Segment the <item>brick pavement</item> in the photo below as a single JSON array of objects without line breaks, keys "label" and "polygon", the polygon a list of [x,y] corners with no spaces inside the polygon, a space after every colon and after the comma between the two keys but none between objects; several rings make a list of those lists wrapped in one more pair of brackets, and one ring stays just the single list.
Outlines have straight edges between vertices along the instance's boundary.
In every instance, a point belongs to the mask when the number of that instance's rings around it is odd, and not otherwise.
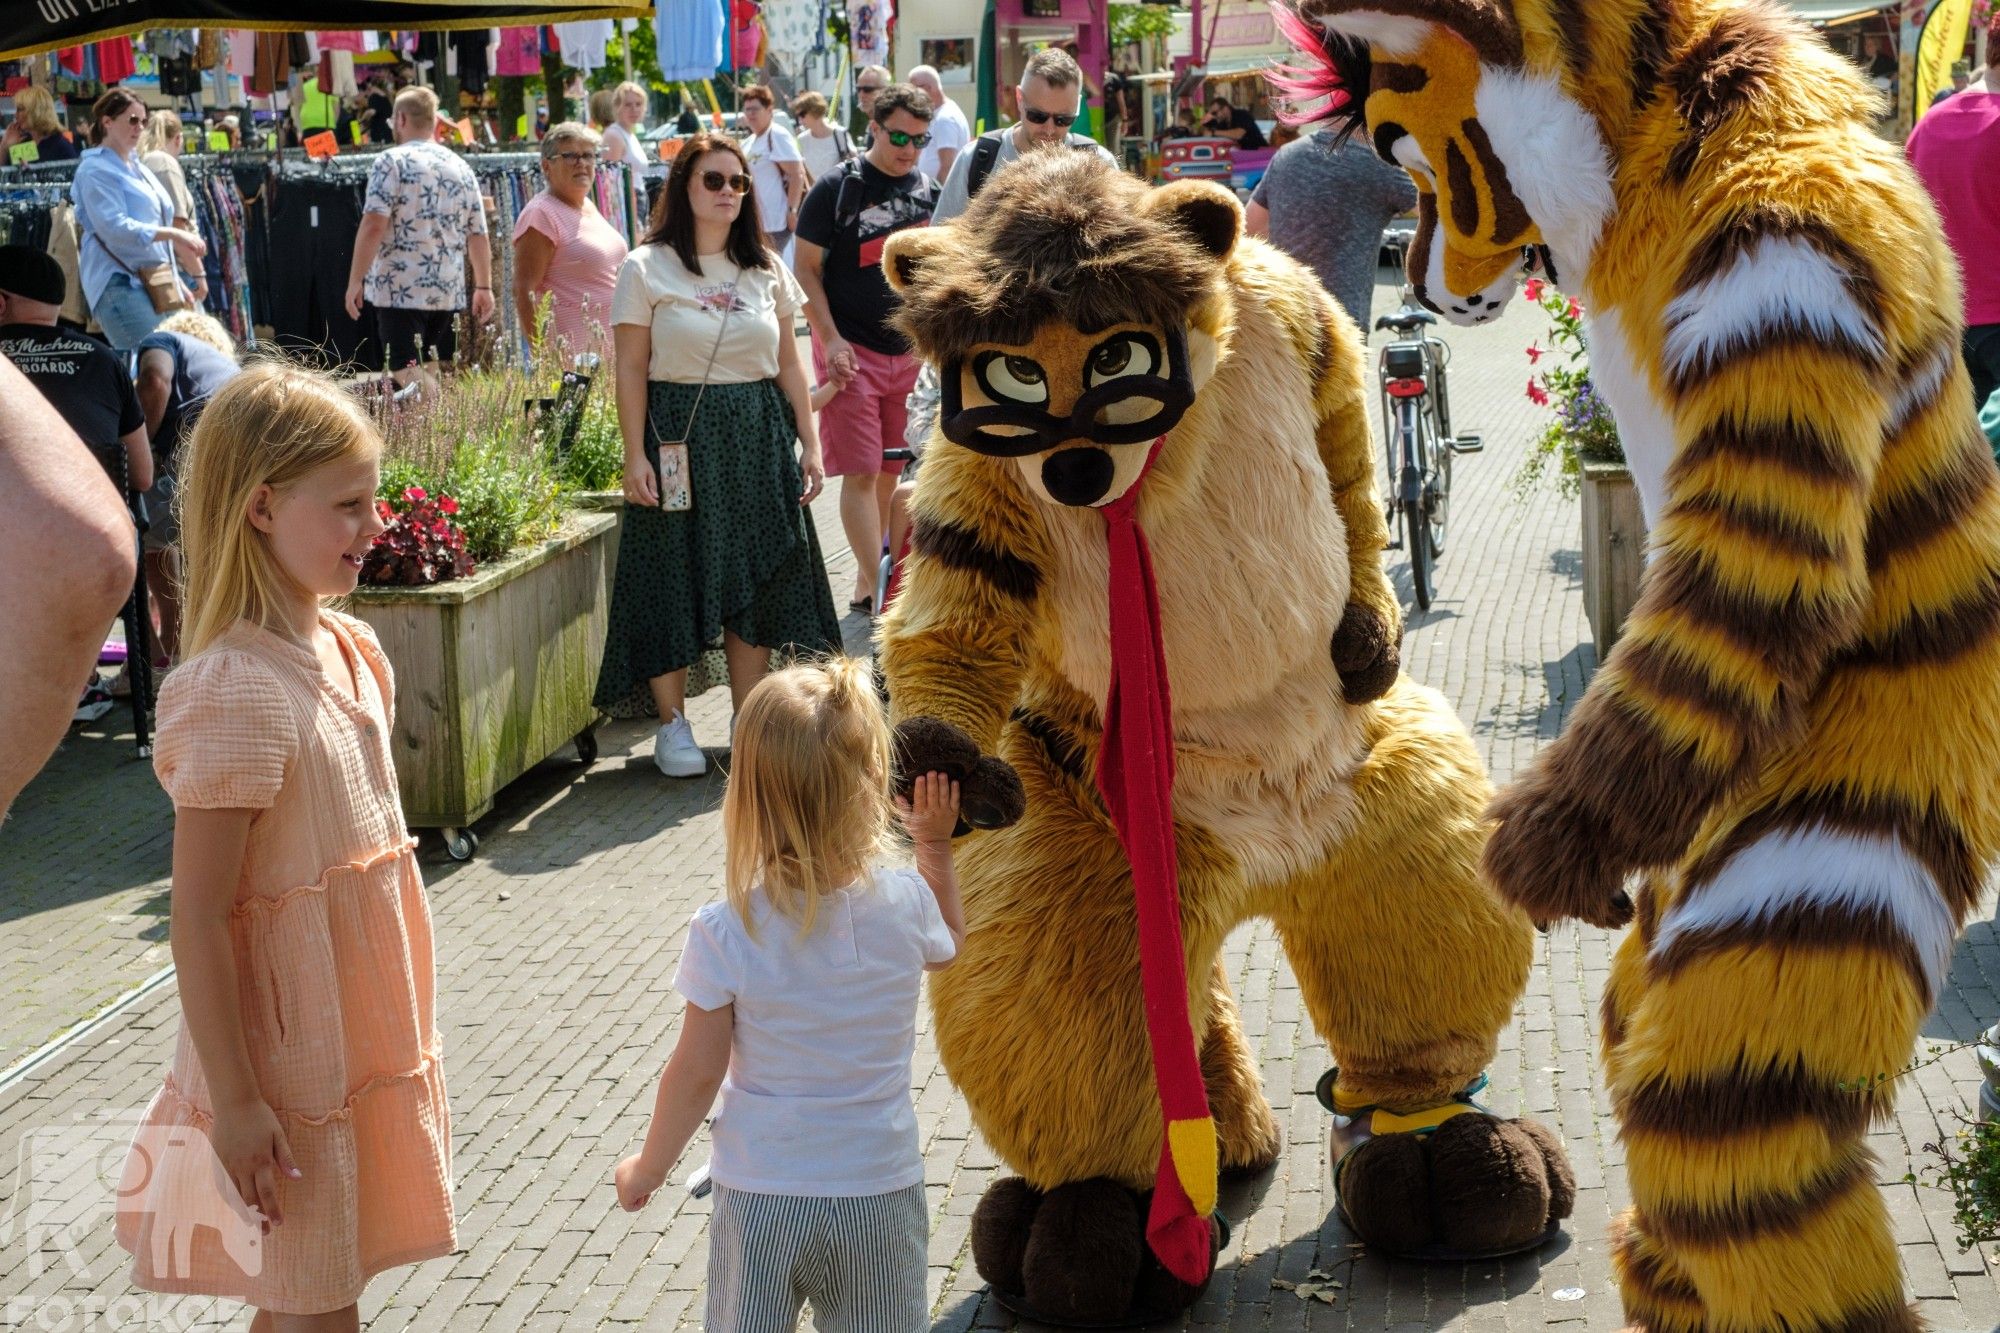
[{"label": "brick pavement", "polygon": [[[442,1013],[454,1118],[461,1253],[377,1278],[362,1307],[372,1329],[661,1329],[699,1326],[707,1206],[671,1189],[636,1219],[617,1211],[607,1184],[612,1163],[640,1137],[655,1077],[677,1034],[671,976],[688,915],[720,891],[719,777],[676,784],[652,772],[643,727],[624,723],[603,732],[603,758],[586,774],[561,755],[513,786],[479,828],[485,843],[472,864],[428,863],[437,923]],[[1492,1071],[1495,1110],[1541,1116],[1564,1134],[1580,1179],[1578,1214],[1561,1240],[1505,1262],[1423,1267],[1365,1254],[1327,1213],[1325,1119],[1310,1091],[1327,1062],[1269,928],[1247,927],[1230,940],[1227,960],[1288,1146],[1272,1174],[1225,1192],[1223,1210],[1241,1219],[1223,1268],[1183,1326],[1237,1330],[1617,1328],[1602,1234],[1626,1191],[1595,1059],[1594,1013],[1608,963],[1609,937],[1596,930],[1563,930],[1539,942],[1532,979]],[[1540,416],[1523,400],[1521,348],[1538,330],[1533,313],[1518,308],[1491,328],[1450,333],[1460,424],[1485,430],[1488,453],[1459,460],[1451,539],[1432,611],[1409,622],[1407,669],[1453,699],[1500,781],[1515,773],[1560,726],[1595,666],[1578,598],[1577,509],[1548,491],[1516,504],[1507,483]],[[0,836],[0,1060],[12,1060],[162,964],[169,811],[117,733],[79,731]],[[25,1197],[10,1162],[51,1140],[116,1143],[116,1111],[142,1107],[168,1054],[178,1015],[171,984],[130,1006],[0,1092],[0,1326],[82,1329],[243,1326],[240,1310],[192,1299],[143,1304],[126,1283],[103,1208],[74,1186]],[[1955,1248],[1948,1197],[1901,1179],[1977,1087],[1971,1056],[1961,1051],[1908,1077],[1897,1120],[1872,1136],[1914,1293],[1937,1329],[2000,1328],[2000,1286],[1984,1256]],[[998,1168],[942,1073],[925,1031],[914,1070],[932,1221],[930,1285],[938,1331],[1012,1325],[984,1296],[965,1247],[970,1211]],[[2000,1009],[2000,937],[1982,920],[1961,945],[1927,1038],[1963,1040]],[[1336,1303],[1302,1302],[1273,1280],[1300,1281],[1317,1268],[1342,1281]],[[726,694],[717,690],[691,707],[698,735],[713,742],[726,733]],[[837,592],[852,569],[831,510],[818,513]],[[51,1221],[75,1224],[67,1249],[28,1227]]]}]

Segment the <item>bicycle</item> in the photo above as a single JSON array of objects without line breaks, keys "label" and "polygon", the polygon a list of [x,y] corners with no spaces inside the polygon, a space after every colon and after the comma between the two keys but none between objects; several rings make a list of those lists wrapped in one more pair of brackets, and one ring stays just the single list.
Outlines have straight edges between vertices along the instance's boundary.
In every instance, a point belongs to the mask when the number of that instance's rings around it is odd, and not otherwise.
[{"label": "bicycle", "polygon": [[1385,518],[1397,535],[1388,548],[1407,551],[1417,609],[1428,610],[1435,595],[1434,567],[1446,541],[1453,456],[1483,451],[1483,438],[1477,433],[1453,435],[1445,371],[1451,354],[1447,344],[1427,331],[1437,316],[1415,304],[1413,287],[1403,283],[1401,309],[1375,319],[1374,329],[1392,333],[1394,340],[1383,346],[1378,362],[1388,493],[1385,498]]}]

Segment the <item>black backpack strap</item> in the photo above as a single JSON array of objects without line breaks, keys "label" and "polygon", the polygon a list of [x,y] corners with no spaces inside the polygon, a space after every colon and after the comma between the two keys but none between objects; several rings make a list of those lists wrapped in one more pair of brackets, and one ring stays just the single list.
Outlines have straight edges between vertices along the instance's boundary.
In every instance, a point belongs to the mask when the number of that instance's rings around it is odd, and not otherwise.
[{"label": "black backpack strap", "polygon": [[844,231],[855,223],[863,207],[865,187],[861,177],[859,158],[852,158],[840,166],[840,181],[837,191],[834,213],[835,231]]},{"label": "black backpack strap", "polygon": [[967,182],[967,201],[977,194],[996,165],[1000,149],[1000,132],[980,135],[973,147]]}]

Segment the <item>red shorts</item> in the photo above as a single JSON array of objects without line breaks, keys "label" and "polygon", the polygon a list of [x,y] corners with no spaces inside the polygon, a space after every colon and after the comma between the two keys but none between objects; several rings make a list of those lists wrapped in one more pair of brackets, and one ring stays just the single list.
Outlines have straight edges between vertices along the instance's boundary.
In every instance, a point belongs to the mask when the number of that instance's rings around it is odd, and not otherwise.
[{"label": "red shorts", "polygon": [[[900,473],[904,464],[883,459],[884,449],[905,447],[904,433],[907,419],[907,401],[921,366],[915,355],[886,355],[852,343],[857,374],[819,413],[819,431],[826,474],[830,476]],[[825,383],[831,376],[817,338],[812,346],[816,382]]]}]

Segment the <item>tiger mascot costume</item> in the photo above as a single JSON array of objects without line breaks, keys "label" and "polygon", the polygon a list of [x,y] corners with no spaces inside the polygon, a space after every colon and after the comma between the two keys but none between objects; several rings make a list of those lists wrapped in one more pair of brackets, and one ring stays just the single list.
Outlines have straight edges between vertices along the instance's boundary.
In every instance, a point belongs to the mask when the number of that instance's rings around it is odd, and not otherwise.
[{"label": "tiger mascot costume", "polygon": [[[1463,725],[1439,696],[1399,675],[1400,616],[1380,558],[1384,542],[1358,332],[1305,269],[1261,241],[1242,238],[1239,205],[1221,188],[1191,182],[1153,190],[1091,156],[1036,152],[993,178],[965,219],[892,237],[884,261],[904,332],[941,375],[941,415],[915,492],[913,553],[879,636],[903,776],[942,770],[961,780],[966,833],[957,851],[969,933],[957,963],[931,980],[938,1052],[984,1137],[1019,1175],[998,1180],[979,1203],[971,1235],[978,1270],[1015,1309],[1050,1322],[1099,1324],[1159,1319],[1191,1303],[1210,1273],[1222,1229],[1211,1222],[1219,1174],[1269,1167],[1283,1143],[1218,957],[1228,932],[1251,916],[1274,920],[1310,1017],[1338,1064],[1323,1096],[1334,1107],[1341,1207],[1367,1240],[1415,1254],[1496,1254],[1538,1245],[1572,1209],[1574,1188],[1560,1142],[1543,1125],[1494,1119],[1469,1102],[1524,985],[1533,947],[1528,917],[1502,904],[1477,873],[1489,785]],[[1171,756],[1172,789],[1153,787],[1164,845],[1126,836],[1147,725]],[[1120,655],[1157,666],[1162,677],[1142,690]],[[1151,570],[1138,588],[1128,556]]]},{"label": "tiger mascot costume", "polygon": [[1863,1132],[1890,1109],[1882,1076],[1905,1065],[1995,851],[2000,740],[2000,492],[1959,354],[1959,280],[1924,191],[1871,124],[1879,101],[1849,64],[1776,6],[1720,0],[1304,0],[1309,67],[1293,77],[1415,177],[1423,199],[1410,268],[1429,307],[1462,324],[1492,319],[1529,263],[1584,299],[1594,384],[1613,410],[1649,522],[1651,551],[1638,605],[1563,734],[1499,801],[1484,865],[1501,892],[1536,919],[1638,925],[1619,946],[1603,1005],[1604,1054],[1634,1205],[1614,1226],[1613,1257],[1629,1320],[1643,1330],[1884,1330],[1916,1328]]}]

